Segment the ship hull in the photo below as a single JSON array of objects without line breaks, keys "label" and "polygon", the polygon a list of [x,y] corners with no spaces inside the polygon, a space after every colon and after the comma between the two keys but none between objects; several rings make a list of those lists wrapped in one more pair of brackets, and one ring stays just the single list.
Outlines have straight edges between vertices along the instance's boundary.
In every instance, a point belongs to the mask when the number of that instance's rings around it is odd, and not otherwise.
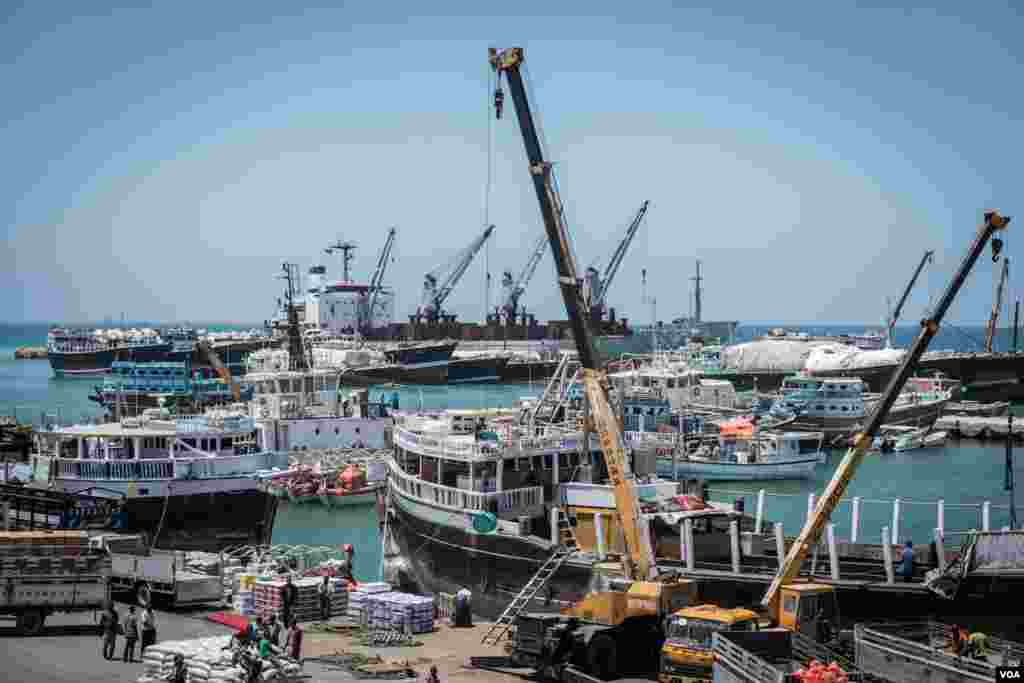
[{"label": "ship hull", "polygon": [[118,348],[110,348],[79,352],[49,351],[48,358],[54,375],[58,377],[98,375],[108,372],[114,360],[125,360],[139,362],[148,362],[165,360],[172,347],[170,343],[161,343]]},{"label": "ship hull", "polygon": [[704,462],[697,460],[679,460],[674,466],[671,459],[659,458],[657,462],[657,474],[664,478],[681,480],[698,479],[712,481],[744,481],[809,479],[813,477],[814,471],[819,461],[817,456],[781,461],[772,461],[741,464],[724,462]]},{"label": "ship hull", "polygon": [[448,364],[447,373],[447,384],[453,384],[498,382],[504,369],[508,364],[508,358],[503,356],[487,357],[478,357],[451,359]]},{"label": "ship hull", "polygon": [[[889,411],[884,424],[920,427],[930,427],[938,418],[950,399],[944,399],[894,407]],[[791,423],[787,423],[786,428],[792,431],[822,432],[831,437],[846,435],[857,429],[859,425],[867,420],[867,416],[851,418],[799,415]],[[868,406],[868,416],[874,407]]]},{"label": "ship hull", "polygon": [[105,480],[55,480],[55,488],[66,493],[82,492],[91,495],[125,501],[125,525],[121,532],[157,534],[157,547],[187,550],[203,550],[215,552],[229,545],[240,543],[268,543],[276,512],[277,498],[256,489],[254,480],[247,478],[227,478],[209,481],[194,480],[121,482]]},{"label": "ship hull", "polygon": [[558,366],[558,361],[526,361],[522,362],[508,362],[501,371],[500,382],[528,382],[550,378],[555,372]]},{"label": "ship hull", "polygon": [[369,366],[361,368],[355,368],[344,373],[341,378],[342,383],[348,385],[365,386],[391,383],[408,384],[442,385],[447,383],[447,361],[441,364],[415,367],[409,367],[398,365]]}]

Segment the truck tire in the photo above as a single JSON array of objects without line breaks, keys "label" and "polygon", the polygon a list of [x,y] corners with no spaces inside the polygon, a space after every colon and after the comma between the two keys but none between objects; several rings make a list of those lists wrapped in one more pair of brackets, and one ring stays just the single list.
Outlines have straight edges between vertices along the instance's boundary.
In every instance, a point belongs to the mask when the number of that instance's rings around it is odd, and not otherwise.
[{"label": "truck tire", "polygon": [[618,673],[617,652],[617,644],[614,637],[605,633],[598,633],[590,640],[587,646],[587,669],[590,674],[606,681],[616,678]]},{"label": "truck tire", "polygon": [[38,635],[42,631],[45,620],[45,613],[40,609],[28,609],[18,613],[16,624],[19,633],[26,636],[33,636]]}]

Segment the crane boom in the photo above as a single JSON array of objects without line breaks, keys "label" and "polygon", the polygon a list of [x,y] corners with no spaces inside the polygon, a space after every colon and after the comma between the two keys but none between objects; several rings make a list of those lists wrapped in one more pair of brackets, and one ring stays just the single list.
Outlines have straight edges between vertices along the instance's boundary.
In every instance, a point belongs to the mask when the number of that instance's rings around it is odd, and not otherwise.
[{"label": "crane boom", "polygon": [[1003,265],[999,281],[997,286],[995,298],[986,333],[985,351],[992,353],[994,339],[996,332],[999,313],[1002,306],[1003,295],[1006,281],[1008,276],[1009,260],[1008,256],[1003,258]]},{"label": "crane boom", "polygon": [[224,364],[217,353],[207,341],[201,339],[196,342],[196,346],[203,354],[220,377],[229,387],[234,401],[240,401],[240,388],[238,384],[234,379],[230,371]]},{"label": "crane boom", "polygon": [[518,312],[520,299],[533,276],[548,247],[546,234],[542,234],[534,245],[529,258],[516,279],[512,281],[510,272],[505,273],[505,284],[507,291],[506,298],[502,311],[507,321],[514,321]]},{"label": "crane boom", "polygon": [[[819,541],[822,531],[845,492],[879,428],[883,423],[905,382],[938,331],[941,322],[989,239],[996,232],[1005,228],[1011,219],[993,211],[985,214],[983,223],[978,229],[975,239],[949,285],[943,294],[929,319],[922,320],[921,330],[888,384],[876,408],[844,457],[779,569],[762,602],[774,616],[778,614],[780,589],[797,577],[811,547]],[[993,252],[997,255],[1002,246],[1001,239],[993,241]]]},{"label": "crane boom", "polygon": [[392,227],[389,230],[387,238],[378,260],[376,267],[369,286],[370,297],[368,307],[368,315],[372,318],[378,295],[382,287],[382,283],[396,235],[396,228]]},{"label": "crane boom", "polygon": [[[424,292],[424,305],[428,318],[436,320],[441,313],[443,304],[460,280],[479,251],[495,229],[495,225],[489,225],[482,234],[477,237],[465,248],[458,253],[453,259],[425,275]],[[442,282],[439,278],[447,272]]]},{"label": "crane boom", "polygon": [[891,345],[894,328],[896,323],[900,316],[903,307],[917,280],[925,265],[931,261],[934,254],[934,250],[926,250],[915,270],[892,314],[889,322],[888,329],[889,344]]},{"label": "crane boom", "polygon": [[640,513],[633,476],[624,448],[620,426],[610,406],[607,393],[607,377],[599,367],[593,335],[586,316],[580,283],[571,251],[560,197],[554,181],[552,164],[544,158],[520,70],[524,57],[523,48],[511,48],[501,51],[489,48],[489,61],[497,76],[495,103],[497,118],[501,117],[503,98],[500,83],[504,74],[514,103],[528,161],[528,169],[533,181],[547,237],[555,263],[559,285],[568,316],[583,373],[583,383],[612,484],[617,511],[624,534],[627,556],[623,559],[626,578],[646,580],[656,568],[648,536],[642,533]]},{"label": "crane boom", "polygon": [[644,219],[649,205],[649,200],[645,200],[640,207],[627,230],[625,237],[618,244],[601,278],[599,290],[590,303],[591,308],[599,307],[603,309],[607,294],[629,247]]}]

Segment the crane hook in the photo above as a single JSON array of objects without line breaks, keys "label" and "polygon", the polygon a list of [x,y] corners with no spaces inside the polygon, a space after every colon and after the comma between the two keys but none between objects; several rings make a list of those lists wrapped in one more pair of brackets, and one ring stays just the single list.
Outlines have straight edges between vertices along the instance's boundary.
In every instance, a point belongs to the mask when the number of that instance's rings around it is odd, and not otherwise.
[{"label": "crane hook", "polygon": [[994,237],[991,242],[992,250],[992,263],[998,262],[999,258],[1003,245],[1003,240],[997,237]]},{"label": "crane hook", "polygon": [[496,120],[501,120],[502,116],[504,98],[504,94],[499,84],[494,91],[494,103],[496,114]]}]

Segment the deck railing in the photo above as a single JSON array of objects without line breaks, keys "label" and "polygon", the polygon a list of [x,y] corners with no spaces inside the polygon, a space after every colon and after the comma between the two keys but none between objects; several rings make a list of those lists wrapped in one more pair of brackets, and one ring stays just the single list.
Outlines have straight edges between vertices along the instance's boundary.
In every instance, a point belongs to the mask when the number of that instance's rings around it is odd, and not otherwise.
[{"label": "deck railing", "polygon": [[580,435],[576,433],[538,437],[524,437],[514,441],[510,444],[496,441],[475,441],[463,438],[437,437],[414,433],[397,425],[393,431],[393,437],[397,446],[425,455],[466,460],[480,458],[491,458],[510,447],[518,448],[521,453],[546,451],[575,452],[580,448]]},{"label": "deck railing", "polygon": [[499,492],[478,492],[436,484],[402,472],[392,461],[389,465],[392,482],[398,489],[407,495],[433,505],[461,511],[469,510],[483,512],[491,512],[495,502],[498,513],[532,509],[544,504],[543,487],[531,487],[512,489]]},{"label": "deck railing", "polygon": [[288,467],[288,455],[283,453],[264,453],[242,456],[225,456],[221,457],[101,461],[62,459],[57,460],[57,473],[58,478],[93,480],[127,481],[141,480],[207,479],[235,476],[246,476],[265,469]]}]

